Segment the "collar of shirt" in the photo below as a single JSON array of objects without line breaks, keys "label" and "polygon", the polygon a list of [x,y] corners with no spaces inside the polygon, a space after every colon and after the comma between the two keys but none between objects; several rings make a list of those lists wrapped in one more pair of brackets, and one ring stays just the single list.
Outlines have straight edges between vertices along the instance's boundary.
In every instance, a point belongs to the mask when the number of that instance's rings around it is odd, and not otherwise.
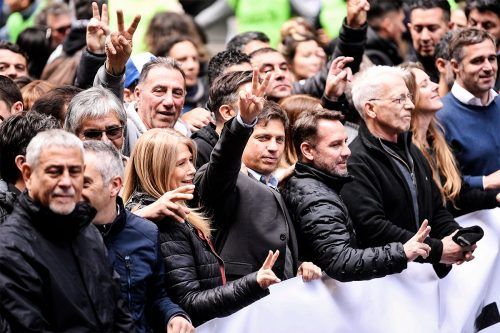
[{"label": "collar of shirt", "polygon": [[[451,92],[454,97],[464,104],[469,105],[479,106],[483,106],[481,100],[472,94],[455,81],[452,87]],[[490,105],[498,94],[494,89],[490,89],[489,94],[489,98],[485,106]]]},{"label": "collar of shirt", "polygon": [[248,168],[248,172],[256,179],[270,187],[274,188],[272,189],[277,189],[278,183],[279,182],[277,178],[273,175],[271,174],[269,178],[269,181],[266,181],[265,176],[253,170]]}]

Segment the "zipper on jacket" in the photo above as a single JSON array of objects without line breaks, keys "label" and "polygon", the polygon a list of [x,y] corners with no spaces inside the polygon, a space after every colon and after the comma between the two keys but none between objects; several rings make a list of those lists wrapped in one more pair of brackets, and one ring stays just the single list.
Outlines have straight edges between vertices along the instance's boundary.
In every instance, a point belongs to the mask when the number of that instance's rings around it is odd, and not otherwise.
[{"label": "zipper on jacket", "polygon": [[131,283],[131,269],[132,265],[130,261],[130,257],[131,256],[127,255],[124,257],[126,272],[127,277],[127,281],[128,289],[127,287],[128,305],[129,309],[131,309]]},{"label": "zipper on jacket", "polygon": [[416,183],[413,166],[411,169],[410,167],[405,161],[396,154],[394,154],[390,151],[386,149],[382,142],[380,142],[382,147],[384,150],[386,152],[393,157],[397,159],[403,163],[410,173],[412,180],[413,183],[416,187]]},{"label": "zipper on jacket", "polygon": [[[383,150],[391,156],[399,161],[406,167],[410,174],[415,191],[417,191],[417,186],[414,168],[414,166],[412,163],[411,167],[400,157],[396,154],[393,153],[385,147],[380,138],[379,137],[379,142]],[[414,217],[417,229],[417,231],[420,226],[417,215],[416,217],[415,215],[415,211],[413,211],[412,214]],[[412,196],[411,191],[410,192],[410,196]],[[413,202],[413,197],[412,200]]]}]

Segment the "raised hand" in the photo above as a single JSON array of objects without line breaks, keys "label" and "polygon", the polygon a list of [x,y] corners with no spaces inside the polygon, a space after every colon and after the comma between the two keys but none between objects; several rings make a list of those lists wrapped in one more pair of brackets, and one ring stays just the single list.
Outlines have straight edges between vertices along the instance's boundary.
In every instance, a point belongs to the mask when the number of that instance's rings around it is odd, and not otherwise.
[{"label": "raised hand", "polygon": [[161,197],[153,203],[133,212],[135,214],[152,221],[159,221],[165,218],[175,219],[178,222],[184,222],[190,212],[189,208],[177,202],[180,201],[187,201],[193,199],[194,185],[185,185],[171,191],[167,192]]},{"label": "raised hand", "polygon": [[105,46],[107,59],[106,60],[106,68],[109,73],[116,75],[123,73],[127,62],[132,52],[132,42],[133,36],[141,19],[141,15],[136,15],[133,21],[127,30],[125,30],[124,25],[123,10],[117,10],[118,31],[113,32],[107,37]]},{"label": "raised hand", "polygon": [[106,36],[108,36],[110,32],[108,24],[109,20],[107,7],[106,3],[102,5],[102,14],[99,13],[99,9],[97,3],[93,1],[92,6],[93,17],[87,26],[86,35],[86,40],[87,48],[90,52],[98,54],[105,54],[105,46]]},{"label": "raised hand", "polygon": [[265,260],[262,267],[257,273],[257,282],[262,289],[266,289],[271,285],[282,281],[276,276],[272,270],[274,264],[279,256],[279,250],[276,250],[276,252],[269,251],[268,255]]},{"label": "raised hand", "polygon": [[367,12],[369,11],[370,7],[368,0],[347,0],[347,16],[346,20],[348,26],[355,29],[359,28],[365,24],[367,20]]},{"label": "raised hand", "polygon": [[271,77],[271,73],[267,73],[262,84],[259,84],[259,76],[258,69],[254,68],[253,71],[252,83],[252,87],[250,92],[243,90],[240,91],[239,98],[239,108],[240,116],[245,124],[252,124],[256,117],[262,112],[265,100],[264,95],[269,84]]},{"label": "raised hand", "polygon": [[306,282],[321,278],[322,274],[321,268],[315,265],[311,262],[303,262],[298,269],[297,277],[298,276],[302,276],[303,281]]},{"label": "raised hand", "polygon": [[432,228],[428,225],[428,221],[429,220],[425,219],[416,234],[409,240],[403,245],[404,251],[409,262],[414,260],[421,255],[424,259],[428,257],[431,249],[429,245],[423,243],[428,236]]},{"label": "raised hand", "polygon": [[353,77],[351,69],[345,65],[355,60],[351,57],[347,57],[341,56],[333,60],[329,70],[325,86],[325,96],[334,101],[335,101],[344,93],[348,83],[352,81],[352,77]]}]

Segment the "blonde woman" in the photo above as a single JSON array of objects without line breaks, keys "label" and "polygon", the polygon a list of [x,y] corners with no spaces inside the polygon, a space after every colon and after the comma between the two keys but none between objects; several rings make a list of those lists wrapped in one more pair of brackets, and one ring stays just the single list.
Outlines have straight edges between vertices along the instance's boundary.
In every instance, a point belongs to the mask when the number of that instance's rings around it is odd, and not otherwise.
[{"label": "blonde woman", "polygon": [[436,112],[443,107],[438,90],[438,84],[432,82],[419,64],[411,63],[404,66],[412,71],[413,78],[409,78],[409,89],[414,86],[415,108],[412,115],[411,126],[414,144],[422,151],[432,168],[434,180],[437,184],[447,208],[456,217],[477,210],[493,208],[500,205],[500,194],[498,190],[486,190],[471,188],[462,181],[460,172],[453,154],[444,137],[442,128],[435,116]]},{"label": "blonde woman", "polygon": [[152,129],[141,136],[137,142],[126,169],[123,198],[129,208],[133,210],[157,203],[161,205],[169,205],[169,209],[179,211],[179,207],[174,209],[174,205],[181,206],[185,219],[176,219],[165,216],[157,221],[160,234],[160,245],[166,268],[165,282],[170,297],[188,313],[195,326],[214,318],[229,315],[268,294],[267,288],[272,284],[280,282],[271,269],[279,255],[277,250],[274,254],[270,251],[261,269],[242,278],[231,282],[226,281],[223,262],[216,252],[210,240],[211,232],[209,220],[194,210],[190,210],[183,201],[191,199],[194,188],[192,184],[195,172],[194,163],[196,148],[192,140],[171,129]]}]

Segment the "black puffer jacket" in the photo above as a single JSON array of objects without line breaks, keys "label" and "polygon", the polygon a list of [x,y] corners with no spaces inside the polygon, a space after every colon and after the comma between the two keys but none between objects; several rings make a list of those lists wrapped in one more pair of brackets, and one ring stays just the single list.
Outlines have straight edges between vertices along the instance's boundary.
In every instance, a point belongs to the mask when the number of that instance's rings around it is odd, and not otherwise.
[{"label": "black puffer jacket", "polygon": [[[180,305],[189,315],[195,327],[206,321],[219,317],[227,316],[239,310],[263,297],[269,294],[268,290],[263,290],[257,282],[257,272],[251,273],[239,279],[224,284],[222,259],[218,256],[206,240],[202,238],[194,227],[189,222],[181,223],[165,219],[158,223],[160,248],[166,265],[165,282],[168,294],[174,302]],[[140,207],[152,203],[153,199],[142,193],[135,193],[129,200],[130,206]]]},{"label": "black puffer jacket", "polygon": [[310,166],[297,163],[294,174],[287,182],[282,192],[294,220],[299,242],[299,258],[304,261],[311,261],[320,267],[331,277],[341,281],[365,280],[400,272],[407,267],[407,260],[402,243],[390,243],[383,246],[364,249],[358,249],[355,238],[352,221],[339,193],[344,183],[350,181],[352,177],[341,177],[329,175]]},{"label": "black puffer jacket", "polygon": [[24,191],[19,197],[13,212],[0,227],[0,316],[5,320],[0,326],[7,326],[13,332],[134,332],[133,321],[120,295],[120,289],[113,276],[105,254],[105,247],[98,231],[94,226],[89,224],[95,214],[95,210],[87,204],[79,203],[70,215],[58,215],[32,201]]}]

